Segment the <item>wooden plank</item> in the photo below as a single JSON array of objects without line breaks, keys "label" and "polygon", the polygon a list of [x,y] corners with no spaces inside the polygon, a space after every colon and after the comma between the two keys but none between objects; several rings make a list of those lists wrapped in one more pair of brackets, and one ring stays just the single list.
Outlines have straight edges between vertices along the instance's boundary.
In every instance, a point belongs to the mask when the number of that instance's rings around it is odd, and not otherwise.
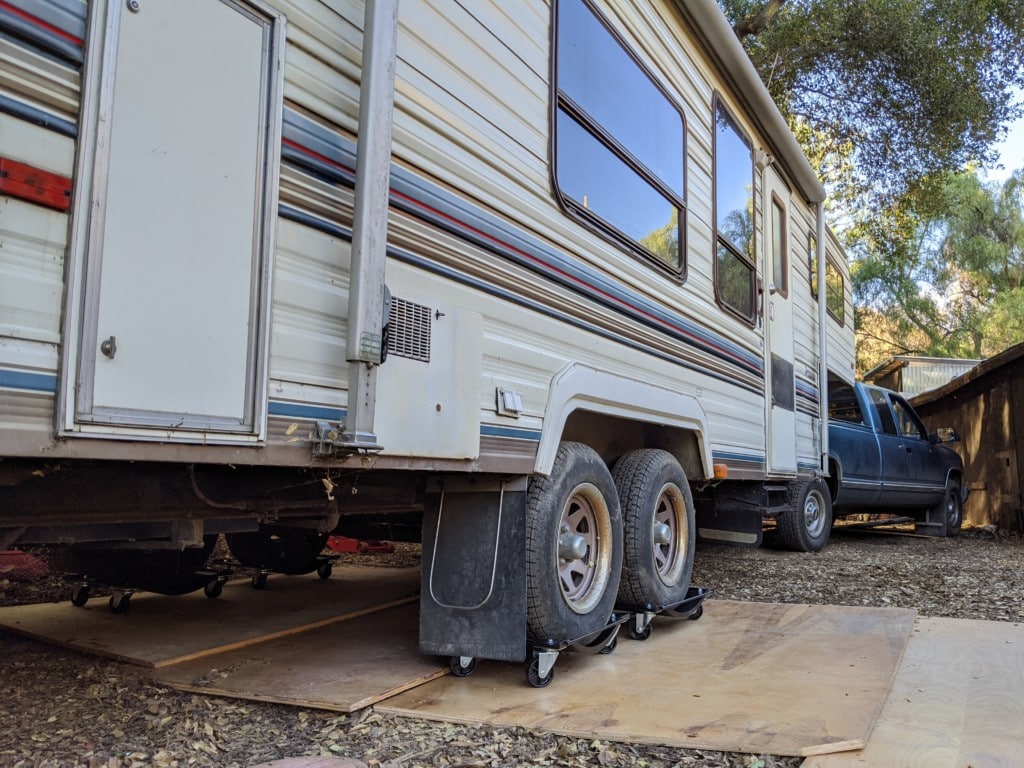
[{"label": "wooden plank", "polygon": [[656,620],[651,638],[643,643],[622,637],[613,655],[562,654],[555,667],[556,679],[545,689],[533,689],[526,684],[522,666],[481,661],[472,677],[460,679],[448,676],[398,695],[376,706],[379,710],[448,721],[529,727],[566,735],[727,751],[803,755],[863,747],[890,687],[913,624],[914,610],[851,607],[763,604],[708,600],[701,621]]},{"label": "wooden plank", "polygon": [[437,659],[421,656],[417,650],[418,605],[407,604],[369,615],[196,660],[164,667],[156,671],[154,679],[178,689],[216,695],[349,712],[371,705],[380,700],[448,673],[448,665],[440,666]]},{"label": "wooden plank", "polygon": [[1024,628],[1022,624],[937,618],[918,619],[890,693],[865,748],[856,752],[812,758],[804,762],[803,768],[829,768],[926,766],[1014,768],[1024,765],[1024,699],[1021,694],[1024,677]]},{"label": "wooden plank", "polygon": [[129,612],[115,615],[107,608],[107,598],[93,598],[81,609],[67,603],[20,606],[0,609],[0,627],[77,650],[155,668],[340,621],[386,605],[413,599],[419,590],[419,568],[375,568],[356,566],[336,567],[330,580],[320,580],[314,573],[306,576],[270,576],[266,590],[254,590],[247,580],[227,582],[220,597],[212,601],[199,592],[177,597],[137,592],[131,599]]}]

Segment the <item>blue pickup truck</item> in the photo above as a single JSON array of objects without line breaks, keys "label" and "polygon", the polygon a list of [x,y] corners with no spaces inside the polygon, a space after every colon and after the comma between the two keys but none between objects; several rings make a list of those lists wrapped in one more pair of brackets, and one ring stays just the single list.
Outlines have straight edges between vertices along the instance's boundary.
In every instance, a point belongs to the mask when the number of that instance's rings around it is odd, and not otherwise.
[{"label": "blue pickup truck", "polygon": [[890,513],[914,518],[916,532],[939,536],[956,536],[961,529],[963,505],[967,494],[963,478],[962,458],[944,443],[959,439],[949,427],[930,434],[917,413],[901,395],[885,389],[860,383],[851,384],[832,382],[829,389],[829,436],[830,476],[828,483],[832,498],[833,514],[836,518],[857,513]]}]

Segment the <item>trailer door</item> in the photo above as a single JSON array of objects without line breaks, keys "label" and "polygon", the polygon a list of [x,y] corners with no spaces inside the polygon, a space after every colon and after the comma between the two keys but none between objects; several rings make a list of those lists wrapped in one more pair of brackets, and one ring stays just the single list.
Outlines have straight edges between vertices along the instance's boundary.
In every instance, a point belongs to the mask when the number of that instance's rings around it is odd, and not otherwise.
[{"label": "trailer door", "polygon": [[764,170],[762,214],[766,290],[765,322],[766,356],[767,458],[768,472],[775,474],[796,474],[796,437],[793,320],[789,249],[789,189],[772,167]]},{"label": "trailer door", "polygon": [[276,205],[276,180],[280,127],[281,20],[254,4],[240,0],[143,0],[139,2],[92,3],[91,37],[97,44],[88,64],[73,240],[81,293],[80,326],[69,336],[77,336],[77,359],[65,366],[66,429],[116,436],[152,428],[164,439],[209,439],[250,441],[262,436],[265,421],[268,275]]}]

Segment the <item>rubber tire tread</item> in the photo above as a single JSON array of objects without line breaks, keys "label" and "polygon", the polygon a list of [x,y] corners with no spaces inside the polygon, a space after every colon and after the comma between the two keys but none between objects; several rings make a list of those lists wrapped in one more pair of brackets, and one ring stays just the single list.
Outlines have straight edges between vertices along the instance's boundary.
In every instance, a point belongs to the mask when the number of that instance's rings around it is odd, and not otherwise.
[{"label": "rubber tire tread", "polygon": [[[941,505],[941,512],[943,523],[944,536],[949,537],[958,537],[961,531],[964,513],[960,487],[959,483],[950,482],[944,490]],[[945,507],[946,501],[950,494],[955,494],[956,499],[959,509],[959,514],[958,519],[955,524],[950,526]]]},{"label": "rubber tire tread", "polygon": [[[634,607],[650,605],[659,608],[679,602],[686,598],[692,575],[696,542],[695,508],[686,475],[674,456],[661,449],[640,449],[625,454],[616,464],[612,473],[617,489],[623,517],[624,560],[618,594],[618,604]],[[681,490],[687,511],[687,559],[678,583],[671,587],[665,584],[658,574],[652,555],[652,532],[655,496],[666,482],[672,482]]]},{"label": "rubber tire tread", "polygon": [[[579,639],[601,630],[607,625],[614,609],[622,562],[622,520],[617,493],[609,470],[598,454],[584,443],[564,442],[559,445],[551,473],[546,476],[535,476],[531,480],[527,496],[526,526],[527,564],[527,631],[531,638],[561,643]],[[587,614],[577,614],[565,602],[557,576],[558,527],[563,508],[573,490],[580,484],[590,482],[599,489],[604,497],[611,520],[611,560],[604,594],[594,609]]]},{"label": "rubber tire tread", "polygon": [[[831,503],[831,495],[825,482],[819,478],[811,481],[789,483],[788,498],[791,509],[777,517],[777,530],[780,541],[785,548],[795,551],[808,552],[817,552],[822,550],[828,541],[834,520]],[[828,519],[825,524],[823,534],[817,538],[812,538],[808,532],[804,520],[804,500],[813,488],[817,488],[823,501],[827,506]]]}]

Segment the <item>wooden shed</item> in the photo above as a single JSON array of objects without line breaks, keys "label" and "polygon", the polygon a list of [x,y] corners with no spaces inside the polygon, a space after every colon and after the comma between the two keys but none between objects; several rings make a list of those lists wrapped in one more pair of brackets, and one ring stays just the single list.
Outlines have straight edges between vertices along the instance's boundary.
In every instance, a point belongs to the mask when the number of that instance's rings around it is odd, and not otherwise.
[{"label": "wooden shed", "polygon": [[960,434],[961,442],[950,444],[963,456],[965,480],[971,492],[965,507],[965,522],[975,525],[995,525],[1024,532],[1024,502],[1022,498],[1024,458],[1024,343],[1014,346],[983,362],[939,388],[926,392],[911,400],[930,429],[951,426]]}]

